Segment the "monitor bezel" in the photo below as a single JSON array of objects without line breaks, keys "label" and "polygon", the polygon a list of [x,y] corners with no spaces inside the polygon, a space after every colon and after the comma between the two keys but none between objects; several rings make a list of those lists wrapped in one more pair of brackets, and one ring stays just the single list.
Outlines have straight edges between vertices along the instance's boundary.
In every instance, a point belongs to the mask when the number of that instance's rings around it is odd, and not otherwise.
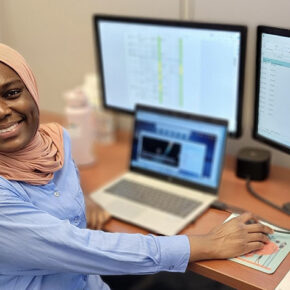
[{"label": "monitor bezel", "polygon": [[254,125],[252,134],[253,138],[270,146],[286,153],[290,154],[290,148],[285,147],[282,143],[276,142],[269,138],[263,136],[258,133],[259,108],[260,81],[261,65],[261,52],[262,38],[262,34],[264,33],[281,36],[290,37],[290,30],[288,29],[281,28],[262,25],[257,26],[257,33],[256,56],[256,70],[255,93]]},{"label": "monitor bezel", "polygon": [[210,194],[217,194],[220,187],[221,179],[225,161],[226,150],[227,140],[227,133],[225,136],[223,147],[222,158],[220,162],[219,174],[218,179],[218,183],[216,187],[212,187],[193,182],[181,180],[175,177],[165,175],[160,173],[142,169],[131,165],[131,162],[133,154],[133,147],[134,135],[136,124],[136,115],[139,110],[156,113],[163,115],[167,115],[185,118],[185,119],[206,122],[213,124],[225,126],[227,131],[228,121],[223,119],[218,119],[189,113],[156,107],[148,106],[149,105],[136,104],[134,112],[134,118],[133,133],[132,137],[129,164],[130,171],[138,173],[151,177],[157,178],[157,179],[184,186],[192,189],[201,190]]},{"label": "monitor bezel", "polygon": [[235,131],[228,131],[228,136],[234,138],[239,138],[242,134],[242,122],[243,104],[244,82],[246,50],[247,30],[247,26],[243,25],[198,22],[177,20],[159,19],[140,17],[119,16],[102,14],[93,14],[93,20],[96,54],[96,62],[98,70],[100,74],[101,96],[103,107],[108,110],[127,114],[134,115],[134,110],[128,110],[108,104],[106,98],[104,75],[104,66],[102,58],[102,49],[98,23],[101,21],[112,21],[126,23],[146,24],[151,25],[168,26],[186,28],[190,28],[207,29],[228,31],[239,32],[241,36],[241,41],[239,57],[239,69],[237,94],[236,122],[237,126]]}]

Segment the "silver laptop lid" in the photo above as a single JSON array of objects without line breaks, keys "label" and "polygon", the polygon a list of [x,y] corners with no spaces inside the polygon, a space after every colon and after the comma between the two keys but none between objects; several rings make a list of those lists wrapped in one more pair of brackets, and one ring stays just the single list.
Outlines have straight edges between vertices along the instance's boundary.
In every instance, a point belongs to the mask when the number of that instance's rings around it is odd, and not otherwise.
[{"label": "silver laptop lid", "polygon": [[135,119],[130,164],[130,170],[138,172],[177,184],[181,184],[192,188],[201,189],[210,193],[217,193],[219,187],[223,165],[227,135],[227,121],[167,110],[149,107],[137,104],[135,112]]}]

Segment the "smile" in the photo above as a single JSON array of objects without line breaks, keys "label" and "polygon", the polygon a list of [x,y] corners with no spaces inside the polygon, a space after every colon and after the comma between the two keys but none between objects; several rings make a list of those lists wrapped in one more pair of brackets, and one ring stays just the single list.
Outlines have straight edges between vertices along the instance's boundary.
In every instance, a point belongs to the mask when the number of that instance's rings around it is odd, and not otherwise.
[{"label": "smile", "polygon": [[3,133],[12,131],[20,124],[17,123],[9,127],[4,129],[0,129],[0,134]]},{"label": "smile", "polygon": [[10,137],[10,136],[15,134],[16,132],[17,134],[18,129],[21,127],[22,121],[20,121],[18,122],[13,124],[8,127],[0,129],[0,133],[1,137]]}]

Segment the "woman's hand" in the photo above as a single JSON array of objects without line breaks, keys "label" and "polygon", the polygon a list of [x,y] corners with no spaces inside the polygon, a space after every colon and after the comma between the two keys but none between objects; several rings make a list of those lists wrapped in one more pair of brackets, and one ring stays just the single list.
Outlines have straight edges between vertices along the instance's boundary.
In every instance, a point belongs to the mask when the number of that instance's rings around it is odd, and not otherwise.
[{"label": "woman's hand", "polygon": [[[190,261],[193,261],[209,259],[223,259],[236,257],[262,248],[269,240],[268,235],[273,233],[272,229],[259,223],[253,214],[249,213],[245,213],[213,229],[209,234],[202,236],[189,236],[189,238],[191,249]],[[250,224],[246,223],[251,220],[256,220],[258,223]]]},{"label": "woman's hand", "polygon": [[84,197],[86,205],[86,211],[87,227],[94,230],[98,230],[102,228],[103,226],[110,218],[111,217],[109,213],[99,205],[93,201],[90,197],[85,195]]}]

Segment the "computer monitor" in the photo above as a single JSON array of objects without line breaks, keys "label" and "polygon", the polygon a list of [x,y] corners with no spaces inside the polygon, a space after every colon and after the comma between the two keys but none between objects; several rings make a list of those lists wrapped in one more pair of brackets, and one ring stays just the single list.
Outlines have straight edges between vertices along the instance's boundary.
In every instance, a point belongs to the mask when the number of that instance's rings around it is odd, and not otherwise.
[{"label": "computer monitor", "polygon": [[97,48],[103,92],[103,107],[125,112],[133,113],[136,104],[140,104],[166,108],[217,118],[226,119],[229,124],[229,135],[238,138],[241,134],[242,104],[246,39],[247,27],[238,25],[232,25],[175,21],[101,15],[94,15],[94,23]]},{"label": "computer monitor", "polygon": [[290,30],[286,29],[276,28],[264,26],[258,26],[257,31],[257,51],[256,74],[256,85],[255,108],[253,137],[256,139],[290,154],[290,131],[289,127],[290,123]]}]

